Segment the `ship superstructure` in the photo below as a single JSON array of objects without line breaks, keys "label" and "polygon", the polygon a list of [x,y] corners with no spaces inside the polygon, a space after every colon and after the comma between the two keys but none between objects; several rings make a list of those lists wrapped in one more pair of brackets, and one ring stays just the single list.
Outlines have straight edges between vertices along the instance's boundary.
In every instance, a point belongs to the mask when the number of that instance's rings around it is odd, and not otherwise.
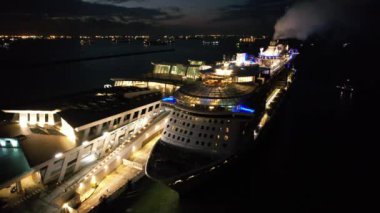
[{"label": "ship superstructure", "polygon": [[285,68],[297,53],[293,50],[289,50],[289,47],[272,41],[270,45],[266,50],[262,49],[258,57],[243,53],[239,53],[231,60],[225,60],[218,62],[210,69],[201,71],[201,80],[181,87],[171,96],[162,99],[163,105],[172,111],[160,140],[155,146],[146,167],[146,174],[153,179],[162,181],[172,186],[179,185],[196,176],[200,171],[212,168],[244,150],[257,139],[258,134],[269,118],[277,97],[282,95],[287,89],[293,78],[294,71]]}]

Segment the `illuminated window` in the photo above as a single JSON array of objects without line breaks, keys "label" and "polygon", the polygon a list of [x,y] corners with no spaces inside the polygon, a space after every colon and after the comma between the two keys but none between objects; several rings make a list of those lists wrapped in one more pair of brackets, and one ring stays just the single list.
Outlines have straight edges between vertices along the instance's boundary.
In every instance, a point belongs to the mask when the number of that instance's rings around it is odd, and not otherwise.
[{"label": "illuminated window", "polygon": [[253,80],[253,76],[249,76],[247,77],[239,77],[237,78],[237,82],[252,82]]},{"label": "illuminated window", "polygon": [[154,73],[159,74],[169,74],[170,70],[170,66],[168,65],[156,64],[158,65],[155,65],[154,69]]},{"label": "illuminated window", "polygon": [[226,133],[229,133],[229,127],[226,127]]}]

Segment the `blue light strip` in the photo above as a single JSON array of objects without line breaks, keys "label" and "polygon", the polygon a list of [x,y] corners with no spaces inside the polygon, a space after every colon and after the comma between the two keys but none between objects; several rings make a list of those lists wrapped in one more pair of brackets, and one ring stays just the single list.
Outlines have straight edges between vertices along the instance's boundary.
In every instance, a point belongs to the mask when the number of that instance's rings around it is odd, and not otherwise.
[{"label": "blue light strip", "polygon": [[250,113],[254,113],[255,111],[255,110],[241,105],[237,105],[235,109],[233,109],[233,112],[237,112]]},{"label": "blue light strip", "polygon": [[168,96],[170,97],[166,97],[162,99],[163,102],[176,103],[176,99],[172,96]]},{"label": "blue light strip", "polygon": [[239,110],[242,111],[252,113],[256,112],[254,111],[256,110],[248,108],[241,106],[240,105]]}]

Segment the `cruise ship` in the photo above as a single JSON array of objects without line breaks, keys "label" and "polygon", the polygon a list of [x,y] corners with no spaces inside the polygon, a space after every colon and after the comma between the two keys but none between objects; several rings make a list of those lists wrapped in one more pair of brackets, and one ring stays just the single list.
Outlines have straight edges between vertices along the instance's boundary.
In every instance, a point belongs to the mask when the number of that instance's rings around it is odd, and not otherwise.
[{"label": "cruise ship", "polygon": [[222,169],[224,165],[232,165],[238,158],[251,150],[258,141],[265,126],[272,116],[281,100],[286,93],[294,78],[295,69],[291,68],[291,62],[298,53],[296,49],[290,49],[288,45],[282,44],[277,41],[272,41],[267,49],[261,48],[257,57],[244,53],[237,53],[235,57],[229,60],[224,59],[208,69],[200,71],[200,80],[183,85],[171,95],[162,99],[163,107],[171,111],[160,139],[153,149],[145,168],[147,176],[154,180],[159,181],[180,192],[184,191],[202,180],[212,177],[212,173]]}]

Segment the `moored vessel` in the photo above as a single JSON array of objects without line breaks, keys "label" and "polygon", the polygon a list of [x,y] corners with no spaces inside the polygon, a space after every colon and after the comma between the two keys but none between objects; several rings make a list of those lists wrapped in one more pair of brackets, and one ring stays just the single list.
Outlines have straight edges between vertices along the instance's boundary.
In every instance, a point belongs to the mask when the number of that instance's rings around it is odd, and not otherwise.
[{"label": "moored vessel", "polygon": [[192,187],[193,184],[213,177],[212,173],[216,174],[222,168],[230,165],[239,156],[250,150],[258,140],[258,136],[271,117],[278,104],[279,100],[286,92],[294,77],[294,70],[288,66],[298,52],[278,42],[271,42],[267,50],[261,49],[258,57],[239,52],[232,60],[218,62],[210,69],[201,71],[201,80],[181,87],[172,96],[163,98],[162,102],[171,112],[164,130],[159,141],[154,148],[146,166],[146,174],[152,179],[160,181],[181,192]]}]

